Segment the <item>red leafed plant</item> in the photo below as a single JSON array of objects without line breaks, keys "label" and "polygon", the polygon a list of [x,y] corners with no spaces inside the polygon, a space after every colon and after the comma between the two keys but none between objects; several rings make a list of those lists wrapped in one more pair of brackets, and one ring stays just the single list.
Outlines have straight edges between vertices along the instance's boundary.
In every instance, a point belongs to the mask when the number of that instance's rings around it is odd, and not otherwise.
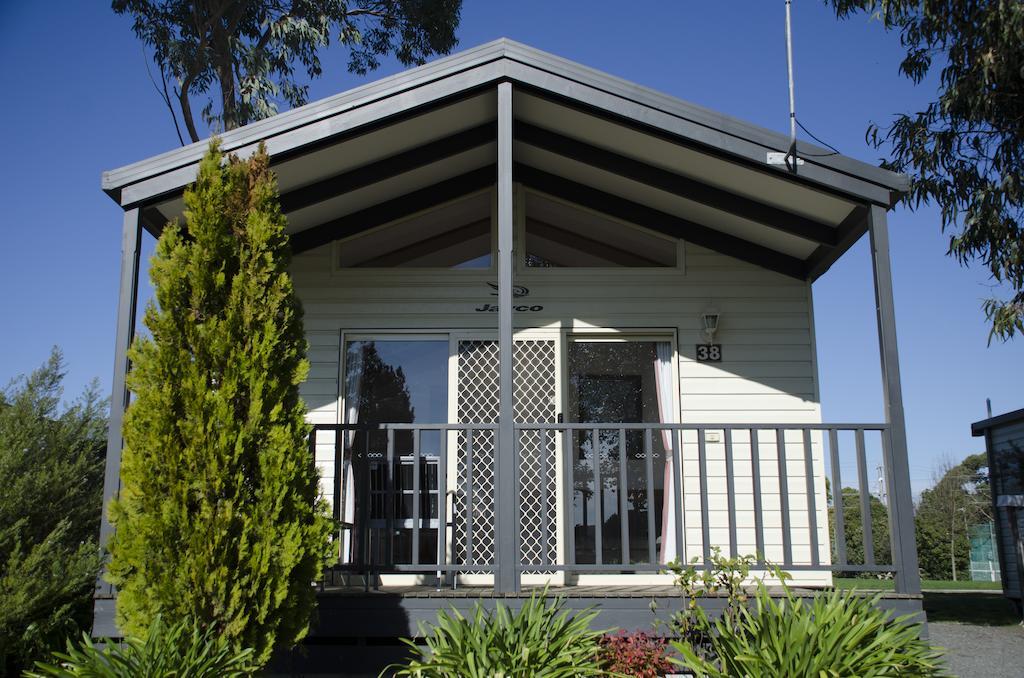
[{"label": "red leafed plant", "polygon": [[674,670],[668,659],[667,645],[662,638],[643,632],[629,632],[621,631],[615,634],[605,635],[601,640],[601,656],[604,669],[613,673],[641,678],[658,678]]}]

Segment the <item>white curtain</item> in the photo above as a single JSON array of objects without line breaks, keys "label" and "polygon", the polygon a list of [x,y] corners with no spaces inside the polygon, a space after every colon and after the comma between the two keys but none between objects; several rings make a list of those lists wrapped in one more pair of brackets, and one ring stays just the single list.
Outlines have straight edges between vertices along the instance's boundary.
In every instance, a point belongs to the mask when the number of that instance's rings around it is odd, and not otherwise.
[{"label": "white curtain", "polygon": [[[343,503],[340,514],[341,521],[346,525],[341,528],[340,561],[343,565],[353,561],[352,542],[355,517],[355,484],[353,464],[355,431],[347,431],[343,447],[342,459],[335,462],[341,464],[344,475],[343,486]],[[363,354],[362,347],[347,352],[346,376],[345,411],[344,424],[358,424],[360,395],[363,372]],[[340,500],[336,496],[335,501]]]},{"label": "white curtain", "polygon": [[[675,471],[670,454],[672,447],[672,431],[662,430],[662,439],[666,454],[666,462],[664,467],[662,515],[662,536],[659,561],[662,565],[677,559],[678,546],[676,542],[676,517],[673,475]],[[672,370],[672,350],[670,342],[656,342],[655,373],[660,423],[676,423],[673,394],[674,390]]]}]

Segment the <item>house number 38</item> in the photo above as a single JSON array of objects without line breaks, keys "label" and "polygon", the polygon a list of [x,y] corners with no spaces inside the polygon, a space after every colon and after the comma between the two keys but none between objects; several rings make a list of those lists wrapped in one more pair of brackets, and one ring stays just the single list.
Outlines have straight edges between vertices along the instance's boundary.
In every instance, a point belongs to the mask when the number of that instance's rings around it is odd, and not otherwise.
[{"label": "house number 38", "polygon": [[698,344],[696,347],[696,360],[699,362],[720,362],[722,358],[722,354],[721,345],[717,344]]}]

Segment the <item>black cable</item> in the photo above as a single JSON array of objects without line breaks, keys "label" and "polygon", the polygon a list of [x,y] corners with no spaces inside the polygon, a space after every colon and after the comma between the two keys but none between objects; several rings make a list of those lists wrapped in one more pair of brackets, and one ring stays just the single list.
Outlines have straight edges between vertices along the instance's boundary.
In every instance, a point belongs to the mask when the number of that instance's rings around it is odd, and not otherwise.
[{"label": "black cable", "polygon": [[801,153],[801,157],[826,157],[834,155],[841,155],[841,152],[833,146],[822,140],[817,137],[811,132],[796,118],[797,125],[809,136],[820,144],[832,150],[832,153],[820,154],[815,154]]}]

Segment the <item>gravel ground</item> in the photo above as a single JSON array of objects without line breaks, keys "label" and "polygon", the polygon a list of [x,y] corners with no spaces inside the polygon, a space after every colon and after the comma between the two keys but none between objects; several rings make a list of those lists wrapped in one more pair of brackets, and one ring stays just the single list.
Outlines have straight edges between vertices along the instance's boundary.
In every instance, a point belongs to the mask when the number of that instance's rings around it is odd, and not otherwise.
[{"label": "gravel ground", "polygon": [[952,622],[929,622],[928,627],[931,643],[945,649],[948,671],[959,678],[1024,678],[1024,628],[1018,625],[998,626],[987,626],[964,624]]}]

